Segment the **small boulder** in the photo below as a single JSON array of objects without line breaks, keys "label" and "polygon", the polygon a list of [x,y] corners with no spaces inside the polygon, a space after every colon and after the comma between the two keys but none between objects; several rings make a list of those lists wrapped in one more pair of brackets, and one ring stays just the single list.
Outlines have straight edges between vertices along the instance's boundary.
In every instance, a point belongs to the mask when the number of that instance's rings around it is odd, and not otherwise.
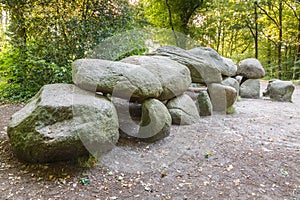
[{"label": "small boulder", "polygon": [[208,58],[202,57],[198,57],[194,54],[187,51],[178,47],[172,46],[165,46],[159,48],[150,55],[154,55],[165,56],[175,61],[188,67],[190,71],[192,82],[197,83],[220,83],[222,80],[222,76],[220,71],[218,67],[214,61]]},{"label": "small boulder", "polygon": [[238,63],[237,70],[237,75],[240,75],[248,79],[257,79],[262,78],[265,76],[265,72],[263,67],[260,62],[260,61],[254,58],[249,58],[244,60],[243,60]]},{"label": "small boulder", "polygon": [[224,63],[226,67],[227,68],[225,68],[227,72],[226,74],[224,73],[223,75],[225,76],[232,77],[236,75],[237,71],[237,66],[232,59],[224,57],[220,57],[222,58]]},{"label": "small boulder", "polygon": [[292,100],[292,96],[295,89],[295,88],[294,84],[290,81],[275,80],[271,80],[268,85],[266,90],[263,94],[263,96],[270,96],[271,99],[277,101],[291,102]]},{"label": "small boulder", "polygon": [[152,73],[146,69],[141,67],[140,66],[122,62],[116,62],[97,59],[81,59],[75,61],[72,68],[73,82],[78,86],[83,89],[88,90],[94,92],[101,92],[105,94],[109,93],[116,97],[129,98],[135,100],[141,101],[148,98],[156,98],[160,96],[163,90],[160,82],[158,78]]},{"label": "small boulder", "polygon": [[13,115],[8,127],[8,135],[16,156],[22,160],[33,163],[44,163],[75,159],[79,157],[90,153],[99,155],[111,149],[117,142],[119,137],[117,113],[112,103],[104,97],[97,96],[93,93],[82,90],[73,85],[67,84],[54,84],[43,86],[37,95],[23,108]]},{"label": "small boulder", "polygon": [[142,118],[140,124],[140,126],[137,137],[142,139],[147,142],[153,142],[161,139],[168,136],[170,134],[170,130],[172,122],[172,119],[168,111],[168,110],[164,104],[158,100],[154,99],[149,99],[145,101],[144,101],[142,105]]},{"label": "small boulder", "polygon": [[194,102],[191,97],[186,94],[183,94],[168,101],[167,106],[172,118],[172,122],[173,124],[182,125],[190,125],[199,122],[200,118],[197,108]]},{"label": "small boulder", "polygon": [[201,117],[202,116],[208,116],[212,115],[212,110],[213,112],[212,106],[213,108],[208,92],[203,90],[201,91],[200,91],[198,96],[197,97],[196,106],[197,104],[198,111]]},{"label": "small boulder", "polygon": [[243,98],[250,98],[255,99],[260,98],[260,83],[259,79],[249,79],[247,80],[241,84],[240,89],[240,96]]},{"label": "small boulder", "polygon": [[241,76],[237,76],[233,78],[236,79],[238,82],[240,86],[242,83],[243,77]]},{"label": "small boulder", "polygon": [[237,94],[236,90],[232,87],[219,84],[215,83],[208,85],[208,91],[213,107],[213,111],[222,112],[226,112],[228,108],[234,104],[236,100]]},{"label": "small boulder", "polygon": [[130,117],[130,103],[128,102],[118,103],[117,110],[119,118],[120,127],[120,131],[125,134],[132,137],[137,138],[146,142],[154,142],[168,136],[170,134],[170,130],[172,122],[171,116],[166,107],[163,103],[156,99],[147,99],[142,104],[142,108],[141,112],[142,114],[140,122],[135,119]]},{"label": "small boulder", "polygon": [[239,96],[239,91],[240,87],[239,83],[236,79],[232,78],[229,77],[229,78],[224,79],[221,83],[222,85],[229,86],[233,87],[236,91],[237,92],[237,96]]},{"label": "small boulder", "polygon": [[155,75],[156,75],[162,85],[163,91],[157,99],[162,100],[167,100],[179,95],[186,91],[191,83],[191,78],[189,69],[185,66],[181,64],[166,57],[158,56],[131,56],[120,61],[127,63],[138,65],[148,70]]}]

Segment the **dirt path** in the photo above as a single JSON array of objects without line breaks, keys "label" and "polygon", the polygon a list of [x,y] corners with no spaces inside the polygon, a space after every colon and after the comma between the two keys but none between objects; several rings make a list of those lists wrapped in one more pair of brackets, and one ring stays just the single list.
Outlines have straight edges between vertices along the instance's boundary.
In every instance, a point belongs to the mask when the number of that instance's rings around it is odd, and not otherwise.
[{"label": "dirt path", "polygon": [[[210,117],[202,118],[198,125],[179,127],[173,125],[171,136],[162,141],[149,145],[142,143],[132,143],[124,139],[108,154],[102,158],[101,163],[90,169],[84,169],[73,163],[60,163],[53,165],[30,165],[21,163],[12,155],[10,146],[4,129],[11,114],[21,108],[19,106],[0,105],[0,149],[1,153],[0,162],[0,199],[123,199],[247,199],[277,199],[300,200],[300,85],[293,94],[293,103],[272,102],[268,100],[260,99],[255,100],[243,99],[236,103],[236,113],[232,115],[214,115]],[[91,183],[85,186],[79,183],[80,178],[88,178]],[[266,83],[262,83],[262,88],[266,88]]]}]

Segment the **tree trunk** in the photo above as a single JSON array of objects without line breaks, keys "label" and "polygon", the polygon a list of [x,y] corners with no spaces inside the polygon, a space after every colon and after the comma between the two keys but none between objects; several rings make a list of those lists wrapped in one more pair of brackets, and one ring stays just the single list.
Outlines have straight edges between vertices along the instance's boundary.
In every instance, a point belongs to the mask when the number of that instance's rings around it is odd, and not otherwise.
[{"label": "tree trunk", "polygon": [[296,51],[294,64],[293,73],[293,77],[292,77],[294,80],[299,79],[299,75],[300,61],[300,18],[298,18],[298,31],[297,42]]},{"label": "tree trunk", "polygon": [[219,52],[221,43],[221,39],[222,29],[222,21],[221,19],[218,23],[218,27],[217,40],[217,46],[216,51]]},{"label": "tree trunk", "polygon": [[176,46],[180,46],[179,43],[177,35],[175,31],[172,19],[172,14],[170,5],[168,0],[165,1],[168,11],[169,23],[169,24],[172,30],[176,44]]},{"label": "tree trunk", "polygon": [[268,60],[267,61],[267,66],[270,72],[270,77],[273,77],[273,73],[274,71],[272,67],[271,68],[272,56],[271,58],[272,54],[272,46],[271,42],[269,38],[269,35],[268,37],[268,43],[267,41],[268,46],[267,53],[268,51],[267,56]]},{"label": "tree trunk", "polygon": [[257,6],[255,2],[254,6],[255,10],[254,8],[255,23],[255,39],[254,37],[255,43],[255,58],[258,59],[258,19]]},{"label": "tree trunk", "polygon": [[278,29],[279,28],[278,49],[278,79],[281,79],[281,69],[282,55],[281,51],[282,47],[282,36],[283,32],[282,27],[282,17],[283,5],[282,0],[280,0],[279,3],[279,25]]},{"label": "tree trunk", "polygon": [[11,24],[16,24],[19,26],[17,27],[12,31],[16,33],[14,37],[13,37],[15,45],[21,49],[22,51],[26,44],[27,40],[27,36],[26,21],[24,14],[24,11],[21,5],[18,5],[11,9],[12,20]]}]

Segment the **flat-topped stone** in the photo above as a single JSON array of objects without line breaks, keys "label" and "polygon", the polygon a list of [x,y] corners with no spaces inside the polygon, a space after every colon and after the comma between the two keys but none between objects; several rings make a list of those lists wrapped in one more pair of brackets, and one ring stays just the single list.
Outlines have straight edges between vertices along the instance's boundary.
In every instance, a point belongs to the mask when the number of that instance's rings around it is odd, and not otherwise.
[{"label": "flat-topped stone", "polygon": [[128,99],[128,98],[141,101],[148,98],[156,98],[160,96],[163,90],[162,86],[157,76],[152,73],[148,70],[137,65],[121,62],[116,62],[97,59],[81,59],[75,61],[72,68],[73,82],[78,86],[83,89],[94,92],[99,92],[112,94],[113,96],[120,97]]},{"label": "flat-topped stone", "polygon": [[191,74],[192,82],[197,83],[219,83],[222,81],[222,77],[221,72],[214,62],[213,63],[210,59],[206,59],[203,57],[198,57],[194,55],[194,54],[187,51],[178,47],[172,46],[165,46],[159,48],[150,55],[154,55],[165,56],[186,66],[189,68]]}]

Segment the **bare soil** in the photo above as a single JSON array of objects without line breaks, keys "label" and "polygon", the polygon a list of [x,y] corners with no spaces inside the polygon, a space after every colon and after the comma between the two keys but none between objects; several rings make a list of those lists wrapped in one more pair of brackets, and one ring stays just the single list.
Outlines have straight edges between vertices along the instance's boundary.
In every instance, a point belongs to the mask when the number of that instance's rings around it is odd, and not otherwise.
[{"label": "bare soil", "polygon": [[[161,141],[151,144],[133,141],[122,138],[116,147],[109,153],[101,158],[93,167],[84,168],[83,164],[93,162],[69,162],[41,165],[34,165],[20,162],[13,154],[6,132],[6,127],[12,114],[23,107],[20,105],[14,105],[0,104],[0,199],[121,199],[244,199],[300,200],[300,86],[297,86],[293,96],[293,103],[283,102],[273,102],[267,99],[242,99],[235,104],[236,113],[229,115],[215,114],[209,117],[202,117],[199,123],[191,126],[173,126],[170,136]],[[266,83],[262,81],[262,89],[266,89]]]}]

